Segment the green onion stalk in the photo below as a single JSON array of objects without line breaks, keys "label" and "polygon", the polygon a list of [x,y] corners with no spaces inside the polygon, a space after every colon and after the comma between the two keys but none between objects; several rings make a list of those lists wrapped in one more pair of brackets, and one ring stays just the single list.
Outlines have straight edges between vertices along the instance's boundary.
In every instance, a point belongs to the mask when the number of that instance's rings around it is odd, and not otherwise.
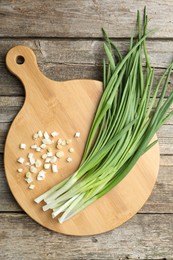
[{"label": "green onion stalk", "polygon": [[[147,32],[148,17],[144,8],[142,27],[139,11],[137,14],[138,34],[136,38],[131,37],[128,51],[124,58],[117,47],[109,38],[103,29],[104,44],[103,44],[107,60],[103,59],[103,84],[104,90],[92,124],[81,163],[78,169],[74,174],[50,189],[34,200],[38,203],[42,201],[46,203],[43,207],[44,211],[51,209],[53,219],[57,216],[60,223],[66,221],[97,200],[116,186],[130,171],[142,155],[158,142],[157,141],[151,142],[152,138],[161,126],[173,115],[173,111],[168,112],[173,101],[173,90],[166,100],[165,96],[172,69],[173,63],[170,64],[154,88],[154,69],[151,67],[146,47],[146,39],[151,32]],[[156,106],[155,106],[157,94],[161,88],[161,94]],[[145,68],[142,67],[143,58],[145,61]]]}]

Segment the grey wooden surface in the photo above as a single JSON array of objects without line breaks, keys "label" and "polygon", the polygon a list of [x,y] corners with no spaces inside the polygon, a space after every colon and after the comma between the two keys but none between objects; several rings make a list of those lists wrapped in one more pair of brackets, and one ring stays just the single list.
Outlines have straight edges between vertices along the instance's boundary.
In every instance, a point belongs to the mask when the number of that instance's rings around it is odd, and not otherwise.
[{"label": "grey wooden surface", "polygon": [[[21,83],[6,70],[5,63],[5,55],[10,48],[19,44],[31,47],[36,54],[40,68],[50,78],[56,80],[62,80],[80,78],[88,78],[102,80],[102,68],[101,64],[103,55],[102,41],[100,28],[103,26],[124,53],[127,49],[130,32],[135,30],[136,10],[141,10],[147,5],[149,17],[149,27],[159,29],[148,41],[148,49],[152,65],[156,67],[155,74],[156,81],[173,58],[173,0],[134,1],[126,0],[109,0],[105,1],[89,0],[78,1],[72,0],[55,1],[55,0],[31,1],[21,0],[17,1],[7,0],[0,0],[0,126],[0,260],[13,259],[17,260],[48,259],[68,260],[75,259],[153,259],[173,259],[173,117],[158,132],[161,156],[159,176],[151,196],[140,212],[129,221],[120,227],[108,233],[96,236],[82,237],[66,236],[52,232],[38,225],[25,214],[15,201],[9,190],[5,177],[3,165],[3,157],[4,141],[11,123],[24,102],[24,91]],[[167,97],[173,87],[173,77],[172,75],[166,95]]]}]

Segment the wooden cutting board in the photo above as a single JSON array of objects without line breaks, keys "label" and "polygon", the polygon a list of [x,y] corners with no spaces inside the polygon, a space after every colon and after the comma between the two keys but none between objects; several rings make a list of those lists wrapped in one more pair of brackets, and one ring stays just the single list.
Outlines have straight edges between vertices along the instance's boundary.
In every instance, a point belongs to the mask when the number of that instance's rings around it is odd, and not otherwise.
[{"label": "wooden cutting board", "polygon": [[[65,234],[72,235],[90,235],[102,233],[111,230],[125,222],[138,212],[150,195],[156,180],[159,168],[159,145],[157,144],[144,155],[140,159],[126,178],[110,192],[70,220],[62,224],[58,223],[57,218],[51,219],[51,211],[43,212],[42,209],[43,204],[37,204],[33,202],[35,198],[71,174],[78,168],[92,121],[95,112],[102,93],[102,83],[95,80],[74,80],[61,82],[57,82],[49,79],[42,74],[38,67],[35,55],[32,50],[24,46],[16,46],[9,51],[6,58],[6,62],[8,69],[20,79],[24,86],[26,94],[24,105],[13,122],[10,129],[6,140],[4,157],[6,177],[10,188],[15,198],[21,207],[30,217],[43,226],[51,230]],[[44,181],[35,181],[36,186],[34,190],[29,190],[24,178],[25,172],[19,173],[15,170],[21,166],[17,163],[18,156],[26,157],[29,150],[23,150],[19,149],[19,143],[25,143],[29,148],[32,142],[32,135],[39,130],[50,132],[57,131],[60,133],[60,137],[65,139],[70,138],[73,140],[72,145],[75,150],[72,163],[67,163],[64,157],[58,164],[59,168],[59,172],[55,174],[48,172]],[[82,135],[78,140],[73,137],[78,130]],[[42,155],[37,152],[38,159]]]}]

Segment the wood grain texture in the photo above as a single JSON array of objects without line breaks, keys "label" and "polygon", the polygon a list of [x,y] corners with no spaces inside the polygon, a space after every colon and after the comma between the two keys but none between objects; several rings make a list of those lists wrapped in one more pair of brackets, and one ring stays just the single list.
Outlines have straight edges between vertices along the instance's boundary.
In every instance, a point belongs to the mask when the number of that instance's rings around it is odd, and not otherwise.
[{"label": "wood grain texture", "polygon": [[[143,5],[147,5],[150,20],[149,24],[150,28],[158,28],[158,32],[153,34],[154,40],[149,43],[149,50],[152,63],[159,67],[155,72],[157,79],[161,74],[172,58],[173,38],[172,0],[131,1],[127,0],[123,1],[117,0],[99,1],[95,0],[91,1],[86,0],[78,2],[72,1],[30,1],[21,0],[17,1],[7,0],[0,0],[0,34],[2,38],[0,42],[0,97],[0,120],[1,124],[0,129],[6,129],[0,135],[0,149],[2,153],[4,139],[11,121],[22,104],[23,99],[16,97],[12,100],[2,96],[15,96],[24,95],[22,84],[14,77],[9,74],[4,64],[5,56],[9,48],[20,44],[30,46],[36,53],[41,70],[50,78],[54,80],[63,80],[83,78],[102,80],[101,67],[101,41],[96,37],[102,37],[100,29],[103,25],[112,37],[128,37],[135,26],[137,9],[143,10]],[[138,214],[131,220],[120,228],[103,235],[91,237],[76,238],[59,235],[46,230],[36,224],[25,215],[8,213],[9,214],[0,213],[0,258],[7,259],[42,259],[62,259],[103,260],[150,259],[164,259],[173,260],[172,235],[172,215],[167,213],[173,213],[172,192],[173,153],[168,155],[162,155],[160,161],[161,165],[158,180],[151,197],[140,212],[145,214]],[[4,177],[2,154],[0,154],[0,211],[21,211],[10,192]],[[170,151],[168,145],[172,146],[170,138],[168,142],[167,135],[173,129],[168,127],[164,132],[162,145],[165,154]],[[127,40],[115,40],[124,51],[127,46]],[[167,96],[170,92],[173,85],[173,80],[171,76],[171,82]],[[150,212],[166,214],[146,214]],[[59,41],[58,37],[67,38]],[[25,36],[31,39],[19,38]],[[47,36],[47,40],[40,39]],[[88,40],[81,40],[82,36]],[[5,121],[9,124],[3,126]],[[69,37],[80,37],[73,39]],[[4,41],[3,36],[7,37]],[[10,37],[19,37],[14,39]]]},{"label": "wood grain texture", "polygon": [[7,214],[3,213],[0,218],[0,241],[1,255],[2,259],[10,259],[19,260],[17,259],[34,260],[55,260],[59,259],[64,260],[92,260],[90,259],[99,260],[125,260],[129,259],[134,260],[140,259],[141,260],[152,260],[156,259],[159,260],[163,259],[172,260],[173,256],[172,231],[173,227],[172,216],[171,214],[138,214],[132,219],[117,229],[98,236],[78,237],[61,235],[47,230],[38,225],[24,214]]},{"label": "wood grain texture", "polygon": [[171,0],[167,0],[166,3],[161,0],[153,1],[155,0],[147,0],[144,2],[136,0],[132,1],[126,0],[122,1],[118,0],[114,2],[111,0],[105,1],[91,0],[93,1],[84,0],[80,2],[73,0],[56,1],[52,0],[48,2],[45,0],[41,1],[37,0],[31,3],[25,0],[14,1],[12,0],[1,0],[0,22],[1,26],[0,34],[2,37],[6,36],[21,37],[25,36],[50,37],[101,37],[100,28],[105,27],[111,37],[129,37],[129,33],[136,30],[136,13],[138,9],[142,11],[146,4],[150,21],[149,28],[158,28],[159,30],[155,33],[153,37],[159,37],[170,38],[173,34],[173,22],[171,18],[173,10],[173,4]]}]

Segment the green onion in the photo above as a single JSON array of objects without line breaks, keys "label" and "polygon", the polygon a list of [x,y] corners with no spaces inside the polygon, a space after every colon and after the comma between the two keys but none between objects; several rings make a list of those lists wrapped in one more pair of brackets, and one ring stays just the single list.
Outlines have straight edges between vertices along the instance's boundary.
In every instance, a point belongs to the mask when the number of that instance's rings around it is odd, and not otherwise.
[{"label": "green onion", "polygon": [[[136,40],[131,36],[128,52],[124,57],[113,42],[109,38],[104,30],[102,30],[105,41],[104,45],[107,61],[103,58],[103,79],[104,91],[96,112],[90,131],[81,163],[78,169],[74,174],[35,199],[35,202],[39,203],[43,201],[47,204],[42,207],[44,211],[49,209],[53,209],[52,218],[58,217],[59,222],[62,223],[75,215],[92,203],[104,195],[117,185],[130,171],[134,166],[140,157],[154,145],[158,142],[150,143],[157,130],[173,115],[173,111],[167,113],[173,102],[173,90],[166,100],[164,99],[170,77],[172,71],[173,63],[171,63],[157,84],[152,98],[150,98],[153,87],[154,77],[154,70],[150,64],[146,46],[146,38],[150,34],[147,30],[148,18],[144,8],[143,26],[141,26],[140,12],[137,13],[138,33]],[[155,109],[154,108],[158,91],[162,85],[162,89],[160,98]],[[142,60],[143,52],[146,65],[145,71],[142,65]]]}]

